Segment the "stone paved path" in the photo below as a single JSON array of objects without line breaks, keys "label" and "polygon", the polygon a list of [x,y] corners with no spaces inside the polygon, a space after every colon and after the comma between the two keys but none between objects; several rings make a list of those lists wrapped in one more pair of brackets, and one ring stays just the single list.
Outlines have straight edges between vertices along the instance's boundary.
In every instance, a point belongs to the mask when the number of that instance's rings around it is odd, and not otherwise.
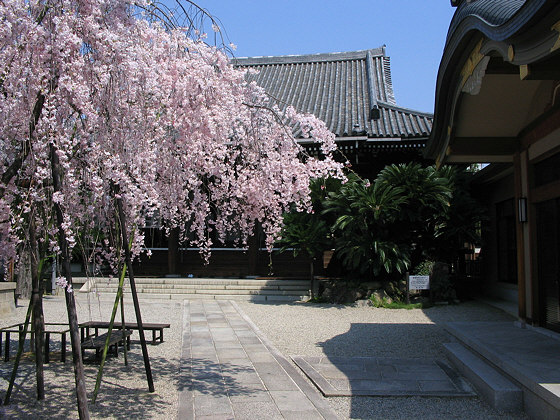
[{"label": "stone paved path", "polygon": [[276,419],[336,419],[337,417],[313,386],[306,382],[297,370],[266,338],[233,301],[186,301],[183,330],[182,366],[179,396],[178,419],[253,419],[257,418]]}]

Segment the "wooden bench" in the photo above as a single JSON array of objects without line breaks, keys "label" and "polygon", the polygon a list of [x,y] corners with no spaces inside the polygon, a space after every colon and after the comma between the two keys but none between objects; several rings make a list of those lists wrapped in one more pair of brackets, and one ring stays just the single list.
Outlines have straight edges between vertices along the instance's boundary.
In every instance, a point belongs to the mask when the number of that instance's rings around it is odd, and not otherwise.
[{"label": "wooden bench", "polygon": [[[51,334],[61,334],[61,361],[66,362],[66,335],[69,331],[68,324],[62,323],[45,323],[44,340],[44,363],[50,363],[50,354],[49,350],[50,344],[50,338]],[[2,337],[4,334],[4,361],[8,363],[10,354],[10,348],[11,334],[18,334],[18,342],[23,339],[24,322],[6,327],[0,329],[0,357],[2,352]],[[28,332],[30,335],[30,350],[33,351],[34,330],[32,329],[30,323]],[[57,326],[67,327],[61,330],[56,330],[49,327],[56,327]]]},{"label": "wooden bench", "polygon": [[[80,324],[81,336],[82,342],[86,338],[91,336],[90,329],[94,329],[95,333],[92,335],[97,336],[99,329],[108,329],[110,323],[107,321],[88,321]],[[163,328],[170,328],[170,324],[158,323],[143,323],[142,325],[144,330],[152,331],[152,344],[156,345],[156,341],[163,342]],[[135,322],[125,322],[125,329],[138,330],[138,324]],[[119,321],[115,321],[113,325],[113,329],[122,329],[122,323]]]},{"label": "wooden bench", "polygon": [[[133,332],[129,329],[125,330],[113,330],[110,337],[109,342],[109,350],[113,349],[114,355],[118,357],[118,347],[122,342],[123,346],[126,340],[127,349],[130,349],[130,336]],[[94,349],[96,352],[96,358],[99,358],[100,352],[104,348],[107,338],[109,332],[99,335],[91,336],[87,337],[81,344],[82,356],[84,355],[84,350],[89,349]]]}]

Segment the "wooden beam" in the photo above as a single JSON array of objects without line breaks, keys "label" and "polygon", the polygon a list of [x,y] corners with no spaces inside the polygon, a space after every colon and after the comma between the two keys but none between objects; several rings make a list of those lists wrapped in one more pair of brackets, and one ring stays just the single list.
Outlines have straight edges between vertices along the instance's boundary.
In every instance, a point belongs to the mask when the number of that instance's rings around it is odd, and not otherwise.
[{"label": "wooden beam", "polygon": [[519,72],[521,80],[560,80],[560,57],[554,56],[542,62],[520,65],[519,68]]},{"label": "wooden beam", "polygon": [[531,74],[532,74],[531,70],[528,65],[520,65],[519,67],[520,79],[523,80],[530,80]]},{"label": "wooden beam", "polygon": [[544,113],[522,130],[519,134],[520,142],[520,146],[522,149],[526,149],[539,140],[545,137],[560,127],[560,108],[553,108]]},{"label": "wooden beam", "polygon": [[526,80],[538,80],[542,81],[547,80],[556,80],[560,79],[560,72],[558,68],[552,68],[542,67],[538,68],[531,65],[521,65],[520,68],[520,79],[525,81]]},{"label": "wooden beam", "polygon": [[513,163],[513,155],[450,155],[445,159],[445,163],[464,163],[468,164],[475,163]]},{"label": "wooden beam", "polygon": [[466,155],[475,156],[479,155],[494,156],[510,156],[514,154],[517,148],[517,139],[512,137],[459,137],[455,137],[450,143],[448,155]]},{"label": "wooden beam", "polygon": [[491,57],[489,62],[487,66],[485,74],[508,75],[516,75],[519,71],[519,67],[508,62],[503,60],[501,57]]}]

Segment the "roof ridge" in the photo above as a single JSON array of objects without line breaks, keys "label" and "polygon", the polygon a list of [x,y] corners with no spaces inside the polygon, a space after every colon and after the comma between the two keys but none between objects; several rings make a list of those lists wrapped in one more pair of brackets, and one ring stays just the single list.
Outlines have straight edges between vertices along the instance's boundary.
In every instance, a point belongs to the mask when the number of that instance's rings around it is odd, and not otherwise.
[{"label": "roof ridge", "polygon": [[307,63],[314,62],[342,61],[364,59],[365,59],[369,51],[372,56],[385,56],[385,45],[377,48],[372,49],[344,52],[321,53],[315,54],[293,55],[269,56],[245,57],[233,57],[231,60],[234,65],[239,65],[243,66],[256,65],[285,64],[305,62]]}]

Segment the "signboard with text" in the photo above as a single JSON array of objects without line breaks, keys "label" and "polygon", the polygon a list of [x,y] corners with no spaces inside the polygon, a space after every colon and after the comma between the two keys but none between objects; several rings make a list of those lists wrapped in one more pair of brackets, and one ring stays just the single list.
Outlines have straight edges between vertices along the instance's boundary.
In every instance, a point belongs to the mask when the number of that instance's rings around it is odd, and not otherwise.
[{"label": "signboard with text", "polygon": [[427,275],[410,275],[409,278],[409,289],[418,290],[428,290],[430,289],[429,284],[429,276]]}]

